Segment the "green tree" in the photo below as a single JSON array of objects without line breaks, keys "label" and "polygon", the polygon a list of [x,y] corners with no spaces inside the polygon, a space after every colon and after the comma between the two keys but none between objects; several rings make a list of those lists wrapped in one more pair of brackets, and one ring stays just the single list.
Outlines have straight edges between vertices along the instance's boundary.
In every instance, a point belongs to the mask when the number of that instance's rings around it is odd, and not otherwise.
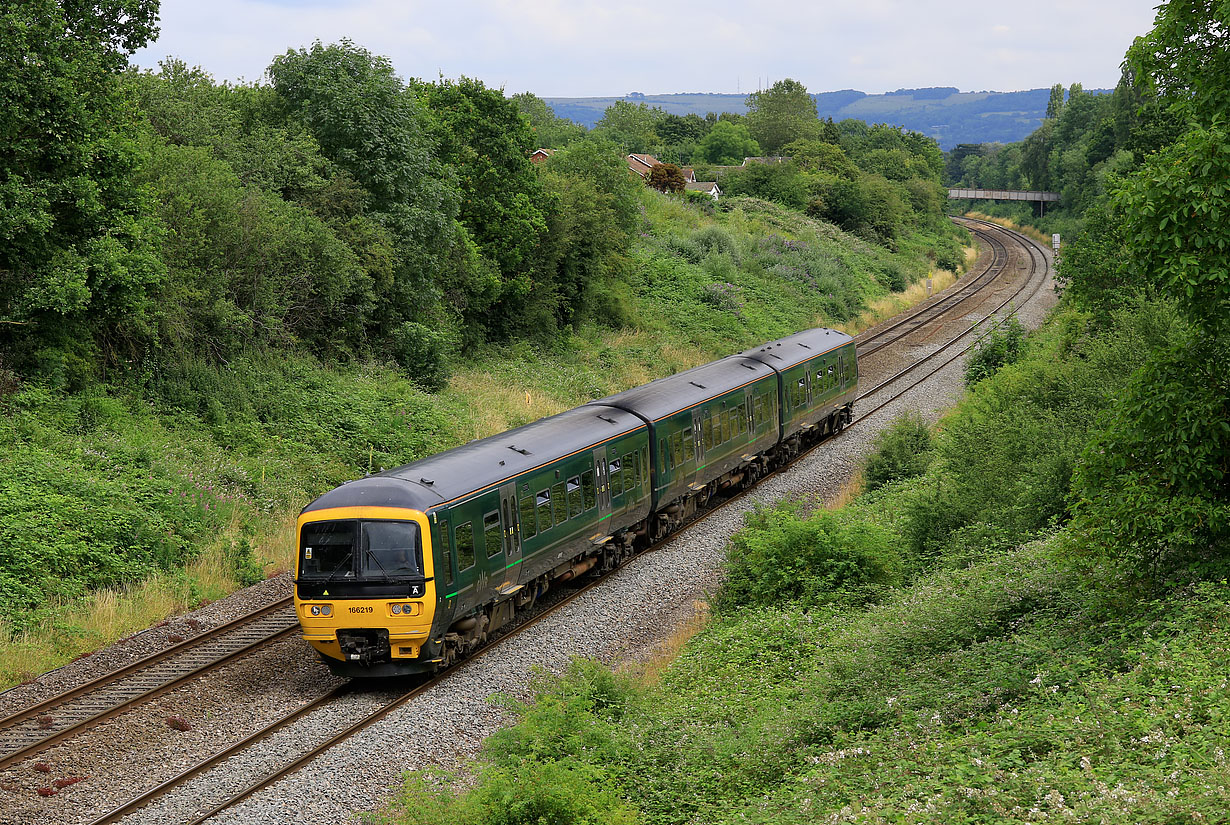
[{"label": "green tree", "polygon": [[1125,62],[1140,83],[1158,91],[1161,102],[1189,128],[1172,146],[1150,157],[1113,197],[1113,207],[1122,218],[1127,272],[1176,304],[1192,325],[1186,340],[1153,353],[1119,400],[1104,433],[1085,452],[1075,478],[1077,529],[1089,554],[1129,562],[1119,568],[1133,576],[1159,577],[1183,570],[1190,575],[1224,575],[1230,552],[1230,373],[1224,367],[1230,360],[1230,245],[1222,228],[1230,203],[1230,136],[1225,123],[1225,104],[1230,101],[1230,78],[1224,73],[1230,9],[1226,3],[1179,0],[1161,6],[1154,31],[1134,43]]},{"label": "green tree", "polygon": [[1058,118],[1064,107],[1065,98],[1063,84],[1055,84],[1051,89],[1045,116],[1048,119]]},{"label": "green tree", "polygon": [[511,99],[522,115],[528,119],[535,138],[536,148],[561,148],[583,138],[587,132],[584,127],[568,119],[556,116],[553,109],[543,100],[530,92],[514,94]]},{"label": "green tree", "polygon": [[292,116],[305,124],[328,158],[351,174],[368,194],[373,215],[395,240],[398,258],[397,276],[380,306],[386,330],[404,321],[427,318],[438,305],[440,284],[460,267],[463,272],[457,279],[471,298],[485,294],[490,284],[470,266],[458,228],[459,193],[454,173],[437,156],[429,133],[430,123],[414,95],[395,74],[391,62],[345,40],[327,47],[316,41],[310,49],[292,50],[274,59],[268,70],[275,90]]},{"label": "green tree", "polygon": [[546,230],[547,197],[528,157],[536,141],[527,123],[521,118],[516,104],[506,99],[500,91],[486,88],[481,81],[463,77],[456,81],[442,79],[436,84],[423,84],[418,88],[435,122],[436,151],[439,159],[450,165],[458,174],[461,196],[460,219],[487,259],[496,264],[504,279],[501,298],[507,305],[502,310],[514,309],[517,302],[524,299],[533,287],[533,273],[538,262],[537,251]]},{"label": "green tree", "polygon": [[718,121],[700,142],[697,149],[698,156],[708,163],[723,165],[740,165],[745,157],[758,156],[761,150],[759,144],[753,139],[747,126],[726,121]]},{"label": "green tree", "polygon": [[127,91],[118,79],[129,55],[154,36],[157,6],[156,0],[112,0],[91,4],[27,0],[0,5],[0,146],[0,330],[0,339],[17,362],[44,336],[82,340],[104,335],[131,341],[146,334],[151,294],[163,272],[156,248],[162,229],[151,216],[144,191],[132,181],[141,163],[137,124]]},{"label": "green tree", "polygon": [[748,111],[746,116],[751,133],[766,153],[776,153],[793,140],[819,138],[821,130],[815,101],[803,84],[791,79],[784,79],[763,90],[748,95],[746,101]]},{"label": "green tree", "polygon": [[657,151],[662,141],[656,130],[656,126],[666,113],[658,107],[651,107],[644,103],[634,103],[624,100],[619,100],[606,109],[603,116],[596,125],[594,131],[596,135],[619,146],[624,154],[633,153],[651,153]]},{"label": "green tree", "polygon": [[1223,0],[1172,0],[1159,6],[1154,28],[1146,35],[1136,39],[1126,55],[1124,66],[1138,88],[1164,99],[1165,103],[1183,116],[1206,123],[1230,110],[1230,16],[1230,6]]}]

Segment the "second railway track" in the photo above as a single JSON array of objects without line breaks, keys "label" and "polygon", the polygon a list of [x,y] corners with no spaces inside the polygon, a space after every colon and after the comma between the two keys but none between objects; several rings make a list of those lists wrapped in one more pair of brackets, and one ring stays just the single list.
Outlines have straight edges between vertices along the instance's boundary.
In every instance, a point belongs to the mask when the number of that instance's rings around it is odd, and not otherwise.
[{"label": "second railway track", "polygon": [[[987,270],[949,293],[943,293],[928,306],[890,324],[872,331],[867,337],[874,351],[906,339],[909,333],[942,316],[955,313],[957,308],[984,289],[1009,267],[1008,257],[1002,243],[988,239],[992,252]],[[428,682],[387,702],[376,701],[381,707],[369,718],[364,718],[342,728],[336,735],[285,762],[274,771],[267,772],[232,792],[228,791],[230,796],[199,808],[197,821],[201,821],[245,797],[279,777],[295,770],[323,751],[379,718],[391,712],[396,706],[409,701],[416,695],[429,689],[450,672],[476,662],[476,656]],[[211,767],[242,753],[244,749],[258,741],[275,735],[299,719],[337,700],[335,693],[330,693],[282,719],[276,720],[265,727],[220,751],[208,760],[163,780],[146,796],[131,799],[126,805],[112,809],[101,818],[94,820],[99,823],[116,821],[158,796],[174,789],[196,776],[206,773]],[[1033,276],[1040,270],[1045,275],[1045,253],[1038,254],[1036,249],[1030,248],[1031,271],[1010,297],[988,313],[988,317],[1004,309],[1015,299],[1023,295],[1031,284],[1035,293],[1043,281]],[[30,708],[17,724],[29,725],[40,715],[52,715]],[[967,329],[942,347],[955,348],[957,340],[970,334]],[[940,349],[927,356],[933,360],[938,360]],[[15,755],[6,762],[12,764],[23,757]],[[996,277],[985,277],[986,272],[996,270]],[[904,377],[899,373],[890,380],[903,381]],[[957,352],[943,362],[948,363],[961,353]],[[858,342],[861,352],[865,342],[861,336]],[[924,314],[928,320],[913,323]],[[288,619],[293,633],[293,614]],[[868,417],[864,413],[855,423]],[[671,540],[679,539],[680,533],[676,533]],[[56,741],[62,740],[71,734],[67,733]],[[892,397],[897,397],[906,391],[902,390]],[[872,392],[881,390],[883,383]],[[529,621],[537,621],[540,617],[536,616]],[[991,234],[998,234],[993,230],[987,230]],[[550,614],[544,611],[542,618]],[[550,610],[562,607],[563,603]],[[17,719],[15,714],[8,719]],[[56,730],[57,735],[64,731]]]}]

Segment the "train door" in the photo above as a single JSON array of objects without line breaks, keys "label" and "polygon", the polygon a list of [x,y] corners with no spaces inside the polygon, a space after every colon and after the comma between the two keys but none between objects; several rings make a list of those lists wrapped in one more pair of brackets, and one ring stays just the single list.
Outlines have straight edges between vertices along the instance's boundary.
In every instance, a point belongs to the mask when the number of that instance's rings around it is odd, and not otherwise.
[{"label": "train door", "polygon": [[592,454],[595,477],[598,511],[599,518],[611,512],[611,487],[609,466],[606,446],[593,450]]},{"label": "train door", "polygon": [[502,528],[502,547],[505,557],[505,574],[501,588],[516,582],[518,571],[513,568],[518,567],[522,557],[522,546],[519,513],[516,495],[516,482],[503,485],[499,490],[500,500],[500,516]]},{"label": "train door", "polygon": [[698,407],[692,411],[692,443],[691,447],[692,453],[696,460],[697,470],[707,463],[703,440],[705,419],[706,415],[704,407]]}]

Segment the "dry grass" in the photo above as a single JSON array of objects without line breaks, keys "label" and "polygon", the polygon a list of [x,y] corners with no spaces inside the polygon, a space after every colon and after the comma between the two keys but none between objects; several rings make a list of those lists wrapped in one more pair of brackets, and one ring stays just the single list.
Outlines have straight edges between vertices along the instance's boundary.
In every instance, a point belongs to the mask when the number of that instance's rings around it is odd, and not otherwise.
[{"label": "dry grass", "polygon": [[991,215],[975,211],[966,212],[966,216],[991,222],[1018,232],[1047,245],[1051,244],[1051,237],[1032,226],[1021,225],[1010,219]]},{"label": "dry grass", "polygon": [[622,670],[635,676],[638,681],[645,685],[650,685],[658,682],[689,640],[705,627],[710,617],[709,604],[702,600],[694,600],[692,616],[678,626],[665,638],[654,644],[645,660],[624,666]]},{"label": "dry grass", "polygon": [[[902,292],[890,294],[872,303],[869,308],[856,318],[836,326],[837,329],[850,335],[856,335],[880,323],[929,298],[926,285],[926,279],[920,279]],[[947,288],[957,281],[957,276],[946,270],[935,270],[928,275],[932,282],[931,296]],[[975,248],[972,259],[967,249],[965,269],[978,256]]]},{"label": "dry grass", "polygon": [[[242,537],[237,518],[212,540],[182,573],[158,574],[132,587],[100,589],[84,599],[50,604],[41,621],[17,634],[0,620],[0,690],[21,682],[153,626],[171,617],[227,595],[240,588],[225,550]],[[294,566],[294,513],[270,519],[268,533],[259,533],[253,542],[258,561],[263,561],[267,575],[274,575]]]}]

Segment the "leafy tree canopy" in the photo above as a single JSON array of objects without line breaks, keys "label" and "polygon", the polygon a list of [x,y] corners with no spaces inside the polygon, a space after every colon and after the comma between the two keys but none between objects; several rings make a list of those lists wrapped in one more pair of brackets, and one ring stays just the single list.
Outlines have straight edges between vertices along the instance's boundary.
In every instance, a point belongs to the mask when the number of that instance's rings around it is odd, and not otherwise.
[{"label": "leafy tree canopy", "polygon": [[557,117],[553,110],[544,100],[529,92],[514,94],[511,99],[522,115],[528,119],[537,144],[535,148],[561,148],[583,138],[587,132],[584,127],[566,118]]},{"label": "leafy tree canopy", "polygon": [[749,94],[746,100],[748,111],[746,117],[752,134],[765,152],[775,153],[792,140],[819,138],[821,128],[814,99],[803,84],[791,79],[785,79],[775,83],[767,89]]},{"label": "leafy tree canopy", "polygon": [[606,109],[603,116],[596,125],[594,131],[596,135],[619,146],[624,153],[648,153],[656,151],[662,141],[656,130],[657,125],[666,114],[663,110],[657,107],[651,107],[644,103],[634,103],[624,100],[619,100]]},{"label": "leafy tree canopy", "polygon": [[712,164],[729,165],[740,165],[746,157],[760,155],[760,145],[752,137],[746,124],[727,121],[718,121],[701,141],[698,147],[698,154],[700,158]]},{"label": "leafy tree canopy", "polygon": [[1136,39],[1126,55],[1124,67],[1138,86],[1163,98],[1186,116],[1204,122],[1230,110],[1230,7],[1228,0],[1172,0],[1159,6],[1154,27],[1150,33]]},{"label": "leafy tree canopy", "polygon": [[107,320],[139,325],[148,305],[148,292],[160,279],[162,268],[156,252],[160,228],[147,209],[143,191],[133,183],[132,174],[139,164],[136,121],[118,74],[127,64],[127,57],[155,34],[156,0],[108,0],[92,3],[25,0],[0,7],[0,142],[0,278],[0,317],[5,337],[40,334],[66,317],[81,320],[97,334]]}]

